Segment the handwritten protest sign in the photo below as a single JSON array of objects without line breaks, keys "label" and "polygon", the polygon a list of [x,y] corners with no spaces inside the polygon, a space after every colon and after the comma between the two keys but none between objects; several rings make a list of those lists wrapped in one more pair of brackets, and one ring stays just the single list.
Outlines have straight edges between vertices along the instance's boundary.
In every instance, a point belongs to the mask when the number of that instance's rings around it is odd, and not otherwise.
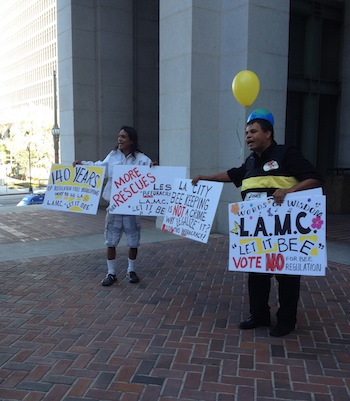
[{"label": "handwritten protest sign", "polygon": [[223,185],[222,183],[203,181],[198,181],[196,186],[192,185],[191,179],[176,179],[173,183],[173,187],[161,229],[168,232],[201,242],[207,243],[209,237]]},{"label": "handwritten protest sign", "polygon": [[105,169],[104,167],[78,165],[74,167],[56,164],[53,164],[51,170],[44,200],[43,207],[47,209],[69,212],[74,212],[86,214],[96,214],[97,212],[102,188]]},{"label": "handwritten protest sign", "polygon": [[272,198],[229,204],[229,227],[230,231],[229,270],[236,271],[315,276],[324,276],[327,263],[326,246],[326,227],[325,196],[321,195],[311,196],[302,196],[300,191],[299,195],[291,194],[287,195],[282,205],[275,204]]},{"label": "handwritten protest sign", "polygon": [[186,167],[158,166],[148,167],[150,166],[116,165],[113,170],[112,186],[109,213],[135,215],[163,216],[172,190],[172,183],[175,178],[185,178],[186,174]]}]

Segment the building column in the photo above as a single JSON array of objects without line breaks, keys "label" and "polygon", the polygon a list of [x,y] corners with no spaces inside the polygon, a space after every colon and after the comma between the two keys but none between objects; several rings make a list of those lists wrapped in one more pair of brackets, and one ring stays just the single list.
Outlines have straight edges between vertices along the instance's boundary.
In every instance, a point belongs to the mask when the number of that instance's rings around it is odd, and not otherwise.
[{"label": "building column", "polygon": [[[160,1],[160,163],[164,165],[177,165],[186,166],[189,178],[199,174],[209,174],[241,165],[247,153],[244,142],[246,117],[256,107],[267,107],[275,114],[277,139],[284,140],[286,105],[288,58],[288,50],[289,0],[284,0],[273,3],[273,9],[270,0],[261,0],[258,5],[251,0],[227,0],[207,1],[191,0],[176,2],[170,1]],[[237,103],[233,96],[231,87],[234,76],[240,71],[246,69],[254,71],[260,79],[261,89],[258,98],[251,107],[245,108]],[[228,232],[227,204],[240,199],[240,192],[231,184],[225,184],[218,210],[214,229],[224,233]]]},{"label": "building column", "polygon": [[115,2],[105,2],[95,8],[95,1],[89,0],[81,2],[68,1],[58,2],[57,17],[58,52],[58,71],[60,102],[61,154],[63,155],[62,164],[69,164],[75,159],[94,160],[103,158],[112,149],[120,125],[133,125],[133,2],[126,0]]}]

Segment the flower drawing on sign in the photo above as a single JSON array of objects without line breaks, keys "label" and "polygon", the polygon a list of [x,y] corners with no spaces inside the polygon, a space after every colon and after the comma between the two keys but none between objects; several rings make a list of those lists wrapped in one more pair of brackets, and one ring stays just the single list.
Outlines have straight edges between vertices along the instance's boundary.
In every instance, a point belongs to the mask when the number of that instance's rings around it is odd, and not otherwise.
[{"label": "flower drawing on sign", "polygon": [[318,215],[317,217],[316,217],[312,219],[312,223],[311,227],[318,230],[321,229],[324,222]]},{"label": "flower drawing on sign", "polygon": [[237,203],[233,203],[235,204],[232,204],[231,209],[231,213],[235,214],[236,215],[237,215],[240,209],[238,204]]}]

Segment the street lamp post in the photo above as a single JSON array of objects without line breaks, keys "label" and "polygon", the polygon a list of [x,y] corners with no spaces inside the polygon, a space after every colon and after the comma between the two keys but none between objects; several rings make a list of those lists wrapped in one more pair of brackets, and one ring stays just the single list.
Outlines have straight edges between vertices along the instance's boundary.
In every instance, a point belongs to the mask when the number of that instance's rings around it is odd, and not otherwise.
[{"label": "street lamp post", "polygon": [[56,123],[53,127],[51,132],[52,132],[54,143],[55,160],[55,164],[59,163],[59,142],[60,130],[57,124]]},{"label": "street lamp post", "polygon": [[30,143],[28,143],[27,149],[29,158],[28,156],[29,161],[28,159],[29,165],[29,182],[30,180],[29,187],[29,192],[32,193],[33,193],[32,183],[31,178],[32,180],[31,173],[31,156]]},{"label": "street lamp post", "polygon": [[52,132],[54,143],[55,160],[55,164],[59,163],[59,145],[60,129],[57,122],[57,89],[56,76],[56,72],[54,69],[53,74],[53,80],[54,100],[54,125],[51,132]]}]

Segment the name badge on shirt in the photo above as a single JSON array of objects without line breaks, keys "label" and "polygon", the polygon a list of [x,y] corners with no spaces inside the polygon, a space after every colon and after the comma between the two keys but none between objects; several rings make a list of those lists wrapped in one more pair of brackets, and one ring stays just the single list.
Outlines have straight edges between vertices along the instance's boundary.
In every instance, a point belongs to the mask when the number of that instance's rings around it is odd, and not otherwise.
[{"label": "name badge on shirt", "polygon": [[267,192],[250,192],[248,193],[247,193],[244,200],[246,201],[249,200],[254,200],[258,199],[267,198]]},{"label": "name badge on shirt", "polygon": [[277,161],[273,160],[271,161],[270,161],[264,164],[263,169],[266,172],[273,170],[277,170],[279,167],[279,165]]}]

